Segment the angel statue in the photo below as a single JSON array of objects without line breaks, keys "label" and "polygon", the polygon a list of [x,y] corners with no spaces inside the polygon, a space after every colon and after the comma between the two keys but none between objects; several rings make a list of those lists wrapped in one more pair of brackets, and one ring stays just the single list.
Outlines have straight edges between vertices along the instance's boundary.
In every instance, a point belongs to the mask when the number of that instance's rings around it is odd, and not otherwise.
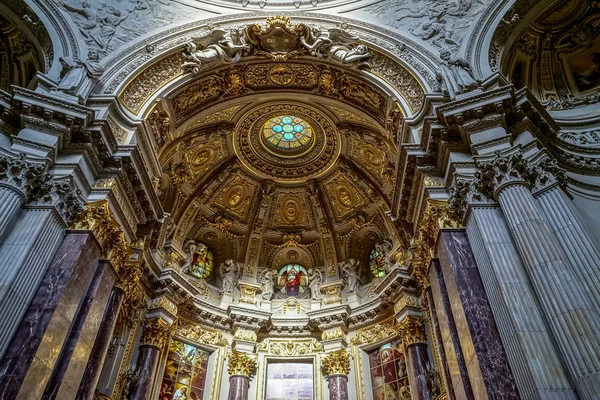
[{"label": "angel statue", "polygon": [[323,281],[323,277],[321,271],[317,269],[309,268],[308,272],[309,286],[311,294],[311,300],[321,300],[322,296],[320,290],[321,285]]},{"label": "angel statue", "polygon": [[442,49],[440,52],[440,57],[443,61],[437,75],[438,80],[444,82],[445,90],[451,99],[455,99],[456,95],[474,90],[479,87],[479,83],[473,78],[471,69],[469,64],[466,60],[452,57],[451,51],[448,49]]},{"label": "angel statue", "polygon": [[[236,29],[228,31],[216,29],[212,31],[207,35],[200,37],[196,37],[184,45],[187,51],[183,56],[190,61],[184,62],[183,67],[190,68],[193,73],[198,73],[202,68],[215,63],[231,63],[239,61],[242,55],[242,50],[248,50],[251,48],[246,43],[243,33]],[[198,41],[202,49],[199,49],[194,41]]]},{"label": "angel statue", "polygon": [[239,263],[234,260],[229,259],[231,260],[227,260],[220,265],[219,271],[221,276],[222,282],[221,286],[220,293],[232,293],[234,288],[236,287],[238,281],[241,276],[242,270]]},{"label": "angel statue", "polygon": [[320,58],[328,57],[341,63],[356,68],[369,68],[370,66],[366,60],[370,58],[371,54],[365,45],[352,45],[357,42],[359,38],[339,28],[321,29],[315,28],[311,28],[311,34],[314,39],[313,43],[309,44],[304,36],[300,37],[301,42],[306,49],[313,55]]},{"label": "angel statue", "polygon": [[360,283],[360,261],[353,259],[349,259],[351,260],[344,261],[340,263],[340,268],[342,277],[349,288],[349,292],[353,292],[357,293],[359,289]]},{"label": "angel statue", "polygon": [[277,270],[273,269],[265,269],[260,275],[261,293],[262,299],[265,300],[270,301],[274,293],[274,285],[278,275]]}]

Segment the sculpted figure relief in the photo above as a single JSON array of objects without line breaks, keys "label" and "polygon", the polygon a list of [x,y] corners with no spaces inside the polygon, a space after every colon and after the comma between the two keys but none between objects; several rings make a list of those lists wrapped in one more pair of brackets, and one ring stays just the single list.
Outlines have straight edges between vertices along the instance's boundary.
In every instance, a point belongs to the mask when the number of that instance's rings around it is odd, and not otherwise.
[{"label": "sculpted figure relief", "polygon": [[311,293],[311,300],[321,300],[322,296],[320,290],[321,285],[323,281],[323,277],[321,271],[317,269],[310,268],[307,272],[308,272],[309,286]]},{"label": "sculpted figure relief", "polygon": [[104,69],[99,63],[99,54],[95,49],[88,52],[88,61],[74,60],[62,57],[59,60],[62,66],[61,79],[58,85],[55,89],[58,91],[76,96],[82,101],[86,98],[95,83],[103,73]]},{"label": "sculpted figure relief", "polygon": [[278,275],[277,270],[273,269],[267,269],[262,272],[260,276],[261,292],[262,299],[269,301],[272,297],[274,293],[274,286]]},{"label": "sculpted figure relief", "polygon": [[241,267],[240,263],[230,259],[221,264],[219,270],[221,276],[222,282],[220,293],[233,293],[233,290],[236,286],[241,275],[243,270]]},{"label": "sculpted figure relief", "polygon": [[477,89],[479,86],[478,82],[473,78],[471,69],[469,63],[463,59],[452,57],[450,50],[446,49],[440,50],[440,57],[442,61],[438,75],[438,80],[442,81],[445,91],[452,99],[456,98],[456,95]]},{"label": "sculpted figure relief", "polygon": [[[249,50],[250,46],[246,44],[246,40],[242,32],[238,30],[232,30],[228,31],[222,30],[212,30],[209,34],[202,37],[192,38],[194,40],[185,44],[187,52],[183,54],[189,61],[184,62],[183,67],[188,68],[193,72],[197,73],[203,68],[210,64],[238,62],[241,57],[243,50]],[[201,47],[199,50],[195,42],[199,43]]]},{"label": "sculpted figure relief", "polygon": [[313,40],[313,43],[308,43],[306,37],[301,37],[301,42],[306,49],[313,55],[322,58],[328,57],[343,64],[358,68],[361,67],[369,68],[368,60],[371,56],[371,54],[365,45],[354,45],[359,38],[339,28],[321,29],[315,28],[311,28],[311,32]]},{"label": "sculpted figure relief", "polygon": [[360,261],[353,259],[352,259],[339,263],[340,269],[341,274],[344,281],[349,289],[349,292],[353,292],[357,293],[359,289],[360,283]]}]

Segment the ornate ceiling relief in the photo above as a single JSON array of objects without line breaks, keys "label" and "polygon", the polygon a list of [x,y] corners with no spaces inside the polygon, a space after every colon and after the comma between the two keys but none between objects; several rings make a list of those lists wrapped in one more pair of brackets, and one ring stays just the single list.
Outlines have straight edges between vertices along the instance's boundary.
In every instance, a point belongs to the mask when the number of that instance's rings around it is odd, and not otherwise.
[{"label": "ornate ceiling relief", "polygon": [[307,206],[305,196],[302,190],[279,189],[277,193],[274,212],[273,223],[272,228],[276,229],[295,228],[301,228],[306,229],[310,228],[310,219],[309,209]]},{"label": "ornate ceiling relief", "polygon": [[330,202],[335,215],[336,220],[340,221],[342,219],[353,213],[366,203],[366,199],[363,195],[345,175],[338,173],[324,183],[325,192]]},{"label": "ornate ceiling relief", "polygon": [[229,178],[226,183],[217,193],[214,203],[220,209],[244,221],[248,218],[249,206],[252,201],[257,190],[257,183],[246,176],[238,172]]}]

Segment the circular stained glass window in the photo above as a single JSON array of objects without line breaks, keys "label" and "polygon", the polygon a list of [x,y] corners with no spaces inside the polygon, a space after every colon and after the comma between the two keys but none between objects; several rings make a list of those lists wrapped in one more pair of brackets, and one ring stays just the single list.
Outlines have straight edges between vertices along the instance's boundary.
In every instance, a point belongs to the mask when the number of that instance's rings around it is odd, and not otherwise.
[{"label": "circular stained glass window", "polygon": [[297,150],[310,144],[313,136],[313,130],[309,123],[298,117],[289,115],[287,116],[277,116],[270,119],[264,124],[262,129],[264,137],[268,143],[280,149],[289,150]]}]

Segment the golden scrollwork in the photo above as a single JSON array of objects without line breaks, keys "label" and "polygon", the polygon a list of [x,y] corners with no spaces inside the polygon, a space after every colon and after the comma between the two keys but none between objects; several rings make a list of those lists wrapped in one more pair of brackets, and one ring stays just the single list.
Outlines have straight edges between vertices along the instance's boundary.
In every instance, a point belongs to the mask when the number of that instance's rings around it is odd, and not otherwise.
[{"label": "golden scrollwork", "polygon": [[350,371],[350,358],[349,353],[342,349],[328,354],[322,361],[323,372],[325,376],[342,375],[348,375]]},{"label": "golden scrollwork", "polygon": [[321,289],[323,293],[323,304],[326,305],[338,303],[341,303],[342,299],[341,298],[341,284],[339,285],[334,285],[328,286],[324,288],[322,287]]},{"label": "golden scrollwork", "polygon": [[235,330],[234,339],[243,341],[252,342],[256,342],[257,340],[257,335],[255,331],[239,328]]},{"label": "golden scrollwork", "polygon": [[226,346],[228,343],[221,332],[215,331],[196,324],[187,324],[178,327],[177,332],[178,335],[191,341],[197,343],[210,345],[217,346]]},{"label": "golden scrollwork", "polygon": [[353,345],[367,345],[376,343],[395,337],[399,332],[395,318],[389,318],[389,319],[374,325],[360,329],[356,332],[356,336],[351,339],[350,343]]},{"label": "golden scrollwork", "polygon": [[160,318],[156,318],[145,321],[141,343],[142,345],[153,346],[162,349],[164,346],[170,339],[174,331],[174,326],[169,324]]},{"label": "golden scrollwork", "polygon": [[260,288],[252,285],[248,285],[240,283],[239,285],[239,289],[240,293],[239,302],[249,304],[256,304],[256,295],[259,289]]},{"label": "golden scrollwork", "polygon": [[282,339],[268,338],[257,345],[257,351],[259,352],[266,353],[277,356],[300,356],[308,354],[317,353],[323,351],[323,345],[314,338]]},{"label": "golden scrollwork", "polygon": [[254,196],[257,187],[255,182],[251,180],[246,176],[239,173],[237,173],[232,176],[218,193],[214,202],[218,207],[242,220],[247,218],[249,209],[248,205]]},{"label": "golden scrollwork", "polygon": [[228,372],[230,376],[238,375],[242,375],[247,377],[251,377],[255,373],[256,365],[256,360],[253,356],[243,352],[232,350],[228,357]]},{"label": "golden scrollwork", "polygon": [[345,338],[345,334],[342,328],[340,327],[333,327],[335,328],[328,329],[323,331],[321,337],[322,341],[341,339]]},{"label": "golden scrollwork", "polygon": [[419,343],[426,343],[426,339],[424,325],[423,320],[419,317],[409,315],[399,322],[398,326],[404,345],[406,346]]},{"label": "golden scrollwork", "polygon": [[364,196],[357,190],[347,177],[340,173],[338,173],[325,183],[325,190],[331,203],[335,216],[338,221],[352,213],[365,204],[366,200]]}]

